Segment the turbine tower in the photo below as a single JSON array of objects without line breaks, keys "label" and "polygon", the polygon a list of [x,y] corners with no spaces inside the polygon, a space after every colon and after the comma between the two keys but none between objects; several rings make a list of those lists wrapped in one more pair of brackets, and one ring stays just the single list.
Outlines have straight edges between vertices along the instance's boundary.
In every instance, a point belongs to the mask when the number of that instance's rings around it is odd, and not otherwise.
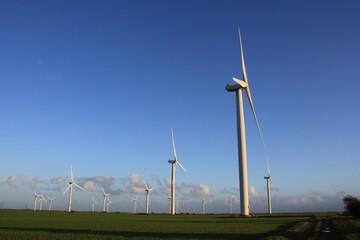
[{"label": "turbine tower", "polygon": [[229,206],[229,213],[232,214],[232,200],[233,196],[231,195],[230,194],[229,198],[228,202],[227,202]]},{"label": "turbine tower", "polygon": [[206,203],[204,195],[203,194],[202,204],[203,214],[205,214],[205,207]]},{"label": "turbine tower", "polygon": [[92,212],[95,212],[95,205],[99,204],[96,202],[95,203],[94,197],[92,197]]},{"label": "turbine tower", "polygon": [[106,205],[107,199],[110,194],[111,193],[106,193],[104,190],[104,188],[102,188],[103,194],[103,198],[104,196],[103,201],[103,212],[106,212]]},{"label": "turbine tower", "polygon": [[39,195],[36,193],[35,188],[33,191],[35,195],[34,206],[34,211],[36,211],[37,204],[38,198]]},{"label": "turbine tower", "polygon": [[256,114],[253,102],[251,96],[246,70],[241,35],[239,27],[238,32],[239,36],[242,64],[243,80],[240,80],[234,77],[233,79],[237,84],[232,85],[228,84],[225,89],[229,92],[236,92],[237,123],[238,150],[239,174],[240,196],[240,214],[247,216],[249,215],[249,205],[248,182],[247,164],[246,143],[245,125],[244,116],[244,107],[242,95],[244,89],[251,107],[262,142],[263,146],[265,146],[259,123]]},{"label": "turbine tower", "polygon": [[171,195],[168,195],[169,207],[169,214],[171,214],[171,211],[172,207],[171,209],[172,204],[171,199]]},{"label": "turbine tower", "polygon": [[136,210],[137,206],[138,195],[134,198],[131,199],[135,202],[134,203],[133,213],[136,214]]},{"label": "turbine tower", "polygon": [[44,197],[43,191],[42,193],[41,191],[41,195],[37,195],[41,198],[37,201],[41,203],[40,204],[39,211],[42,211],[42,205],[43,201],[47,201],[46,200]]},{"label": "turbine tower", "polygon": [[174,154],[174,160],[168,160],[168,162],[172,164],[171,184],[171,214],[174,215],[176,211],[175,210],[175,204],[176,200],[175,197],[175,193],[176,185],[175,180],[176,166],[179,165],[186,173],[186,170],[182,165],[177,159],[176,149],[174,139],[173,129],[171,129],[172,137],[173,152]]},{"label": "turbine tower", "polygon": [[109,211],[109,207],[110,203],[112,203],[110,200],[109,195],[106,200],[106,210],[107,214]]},{"label": "turbine tower", "polygon": [[144,182],[146,189],[145,188],[146,196],[146,214],[148,214],[149,210],[149,195],[151,190],[155,189],[155,187],[151,188],[149,188],[145,181]]},{"label": "turbine tower", "polygon": [[47,197],[49,201],[49,207],[48,211],[51,211],[52,201],[56,198],[54,197],[52,198],[48,196]]},{"label": "turbine tower", "polygon": [[270,185],[272,180],[271,177],[270,170],[269,161],[267,158],[268,162],[268,175],[263,178],[266,179],[267,185],[267,190],[268,206],[268,213],[270,214],[272,213],[271,202],[271,187]]},{"label": "turbine tower", "polygon": [[86,190],[84,189],[78,185],[78,184],[74,182],[74,179],[72,167],[71,165],[71,182],[70,180],[68,188],[64,191],[63,195],[64,194],[69,190],[69,195],[68,208],[68,212],[71,212],[72,201],[73,185],[74,185],[78,188],[84,191]]}]

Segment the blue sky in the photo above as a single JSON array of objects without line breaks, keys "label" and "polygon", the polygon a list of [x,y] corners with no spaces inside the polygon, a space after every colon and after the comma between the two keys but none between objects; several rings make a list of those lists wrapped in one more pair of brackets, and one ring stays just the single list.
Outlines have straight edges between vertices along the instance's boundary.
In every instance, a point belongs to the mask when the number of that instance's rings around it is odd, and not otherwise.
[{"label": "blue sky", "polygon": [[144,208],[145,193],[142,188],[143,179],[156,188],[151,194],[151,211],[167,212],[168,179],[172,170],[166,160],[173,158],[170,129],[174,128],[178,158],[189,172],[177,171],[178,192],[182,211],[201,212],[201,199],[204,192],[208,201],[207,211],[227,212],[226,199],[235,194],[234,211],[238,211],[238,172],[236,135],[235,94],[226,92],[225,87],[234,76],[241,78],[241,63],[237,31],[239,25],[242,31],[247,71],[253,99],[267,147],[264,151],[249,105],[245,106],[251,212],[266,212],[266,157],[269,156],[273,181],[273,212],[342,210],[341,198],[346,194],[359,195],[359,168],[360,97],[358,93],[360,70],[360,2],[350,1],[60,1],[3,1],[0,8],[0,177],[0,201],[9,208],[33,207],[33,188],[55,197],[53,207],[65,210],[68,196],[61,193],[67,188],[72,163],[77,181],[89,191],[74,193],[75,210],[90,210],[92,196],[101,201],[99,190],[103,187],[112,193],[112,211],[132,211],[131,196],[140,195],[139,211]]}]

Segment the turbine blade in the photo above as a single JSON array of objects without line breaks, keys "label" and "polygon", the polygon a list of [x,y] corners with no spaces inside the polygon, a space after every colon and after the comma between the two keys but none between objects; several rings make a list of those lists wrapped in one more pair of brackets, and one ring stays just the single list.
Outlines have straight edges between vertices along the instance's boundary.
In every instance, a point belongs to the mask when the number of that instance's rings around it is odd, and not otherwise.
[{"label": "turbine blade", "polygon": [[265,144],[261,130],[257,116],[255,110],[251,95],[250,89],[248,86],[246,89],[246,94],[248,98],[253,114],[253,115],[255,119],[258,130],[261,138],[262,144],[265,150]]},{"label": "turbine blade", "polygon": [[80,189],[84,191],[87,191],[85,189],[80,186],[76,183],[74,181],[74,185]]},{"label": "turbine blade", "polygon": [[104,188],[102,188],[103,195],[107,195],[106,194],[104,190]]},{"label": "turbine blade", "polygon": [[153,187],[148,190],[150,191],[156,188],[157,187]]},{"label": "turbine blade", "polygon": [[64,194],[70,189],[71,185],[72,184],[70,184],[63,193]]},{"label": "turbine blade", "polygon": [[248,81],[246,70],[245,62],[244,57],[244,53],[242,43],[242,39],[240,29],[238,26],[239,41],[240,45],[241,56],[242,62],[243,77],[245,82],[247,83]]},{"label": "turbine blade", "polygon": [[172,136],[172,141],[174,156],[175,160],[177,160],[176,147],[175,146],[174,137],[173,128],[171,128]]},{"label": "turbine blade", "polygon": [[144,182],[145,186],[148,191],[149,189],[149,188],[145,181]]},{"label": "turbine blade", "polygon": [[74,182],[74,178],[73,174],[72,165],[71,166],[71,181]]},{"label": "turbine blade", "polygon": [[233,80],[234,81],[239,84],[242,88],[244,88],[248,87],[248,84],[244,81],[234,77],[232,78]]},{"label": "turbine blade", "polygon": [[268,176],[270,181],[272,181],[270,170],[269,158],[267,156],[268,170]]},{"label": "turbine blade", "polygon": [[176,164],[180,166],[185,172],[187,171],[179,161],[176,161]]},{"label": "turbine blade", "polygon": [[[246,89],[246,93],[252,110],[257,126],[261,139],[263,146],[265,149],[265,145],[264,141],[260,127],[256,114],[253,103],[249,86],[248,86],[244,89]],[[242,64],[243,76],[244,82],[248,84],[248,81],[246,69],[244,57],[244,53],[243,49],[242,40],[240,29],[238,26],[238,30],[240,46]],[[240,82],[239,84],[241,85]]]}]

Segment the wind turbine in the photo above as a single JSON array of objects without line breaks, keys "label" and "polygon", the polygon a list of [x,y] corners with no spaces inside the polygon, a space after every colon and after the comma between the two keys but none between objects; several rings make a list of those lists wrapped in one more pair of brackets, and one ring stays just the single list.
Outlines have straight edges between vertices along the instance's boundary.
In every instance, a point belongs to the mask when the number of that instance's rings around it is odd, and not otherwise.
[{"label": "wind turbine", "polygon": [[180,213],[180,206],[178,198],[176,201],[176,214]]},{"label": "wind turbine", "polygon": [[35,195],[34,206],[34,211],[36,211],[37,204],[38,198],[39,195],[36,193],[35,188],[33,191]]},{"label": "wind turbine", "polygon": [[146,214],[148,214],[149,208],[149,194],[151,190],[155,189],[155,187],[151,188],[149,188],[145,181],[144,182],[146,189],[145,188],[146,196]]},{"label": "wind turbine", "polygon": [[171,129],[172,137],[172,141],[174,157],[174,160],[168,160],[168,162],[172,164],[171,184],[171,214],[174,215],[175,213],[175,192],[176,185],[175,180],[176,166],[179,165],[186,173],[186,170],[182,165],[177,159],[176,149],[174,139],[173,129]]},{"label": "wind turbine", "polygon": [[205,214],[205,207],[206,203],[205,198],[203,193],[202,206],[203,210],[203,214]]},{"label": "wind turbine", "polygon": [[47,201],[44,197],[43,191],[42,193],[41,191],[41,195],[37,195],[41,198],[37,201],[41,203],[40,204],[39,211],[42,211],[42,203],[43,201]]},{"label": "wind turbine", "polygon": [[110,203],[112,203],[110,200],[109,195],[106,200],[106,210],[107,214],[109,211],[109,207]]},{"label": "wind turbine", "polygon": [[92,197],[92,212],[96,211],[95,210],[95,205],[99,203],[95,202],[94,197]]},{"label": "wind turbine", "polygon": [[49,200],[49,209],[47,210],[51,211],[52,201],[56,198],[54,197],[52,198],[48,196],[47,197]]},{"label": "wind turbine", "polygon": [[110,194],[111,193],[106,193],[104,190],[104,188],[102,188],[104,200],[103,198],[103,212],[107,211],[106,210],[106,202],[107,198]]},{"label": "wind turbine", "polygon": [[267,190],[268,206],[268,213],[270,214],[272,213],[271,202],[271,194],[270,189],[271,191],[271,187],[270,185],[272,180],[271,177],[270,170],[269,161],[267,158],[268,166],[268,175],[263,178],[266,179],[267,185]]},{"label": "wind turbine", "polygon": [[134,201],[134,205],[133,212],[135,215],[137,206],[138,195],[134,198],[131,199]]},{"label": "wind turbine", "polygon": [[234,77],[232,78],[237,84],[232,85],[228,84],[225,89],[229,92],[236,92],[237,124],[238,150],[239,174],[240,196],[240,214],[247,216],[249,215],[249,205],[248,182],[247,164],[246,143],[245,125],[244,116],[244,107],[242,95],[244,89],[251,107],[262,142],[264,149],[265,147],[264,140],[261,131],[260,126],[256,114],[250,91],[246,70],[241,35],[239,27],[238,32],[239,36],[242,64],[243,80],[240,80]]},{"label": "wind turbine", "polygon": [[72,200],[73,185],[74,185],[78,188],[84,191],[86,190],[84,189],[78,185],[78,184],[74,182],[74,179],[72,167],[71,165],[71,182],[70,180],[69,185],[63,193],[64,195],[69,189],[69,195],[68,208],[68,212],[71,212]]},{"label": "wind turbine", "polygon": [[172,208],[171,207],[172,205],[171,198],[172,200],[171,195],[168,195],[169,207],[169,214],[171,214],[171,210]]},{"label": "wind turbine", "polygon": [[227,202],[229,206],[229,213],[232,214],[232,203],[233,195],[230,195],[229,198],[228,202]]}]

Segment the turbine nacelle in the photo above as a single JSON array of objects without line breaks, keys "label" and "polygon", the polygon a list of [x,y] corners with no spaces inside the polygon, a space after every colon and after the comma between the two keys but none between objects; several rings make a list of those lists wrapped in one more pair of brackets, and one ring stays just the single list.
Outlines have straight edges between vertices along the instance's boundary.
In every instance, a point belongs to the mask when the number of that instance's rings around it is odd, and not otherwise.
[{"label": "turbine nacelle", "polygon": [[176,161],[177,160],[168,160],[168,163],[174,164]]},{"label": "turbine nacelle", "polygon": [[239,84],[231,85],[233,84],[229,84],[227,85],[226,85],[225,89],[229,92],[234,92],[240,89],[242,89],[242,88]]}]

